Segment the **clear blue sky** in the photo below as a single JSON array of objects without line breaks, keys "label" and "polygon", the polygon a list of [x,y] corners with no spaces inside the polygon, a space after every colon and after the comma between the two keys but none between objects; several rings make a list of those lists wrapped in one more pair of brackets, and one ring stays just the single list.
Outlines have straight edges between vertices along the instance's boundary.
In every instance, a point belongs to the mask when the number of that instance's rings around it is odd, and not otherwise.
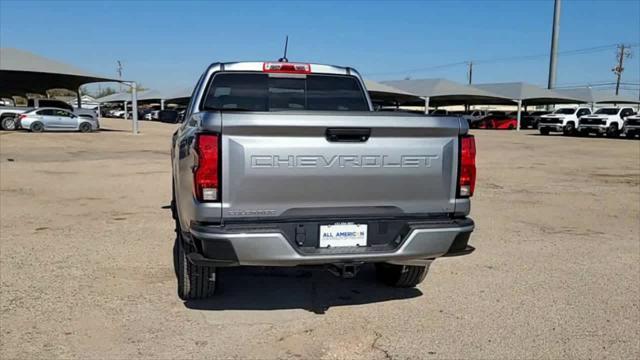
[{"label": "clear blue sky", "polygon": [[[124,78],[140,81],[144,86],[166,91],[192,85],[207,64],[216,61],[251,60],[275,60],[280,56],[285,34],[290,34],[289,60],[351,65],[373,80],[442,77],[461,82],[467,81],[465,64],[435,69],[424,69],[439,65],[475,60],[474,83],[522,81],[546,85],[549,59],[544,56],[526,59],[485,62],[481,60],[528,55],[543,55],[549,53],[553,0],[524,1],[338,2],[245,2],[163,1],[149,2],[109,1],[37,2],[0,0],[0,46],[26,49],[41,55],[67,62],[99,74],[114,76],[117,59],[124,61]],[[605,1],[563,0],[559,47],[561,52],[620,43],[640,44],[640,0]],[[614,81],[615,46],[581,53],[560,55],[558,71],[558,85]],[[636,45],[623,77],[623,82],[640,83],[640,47]]]}]

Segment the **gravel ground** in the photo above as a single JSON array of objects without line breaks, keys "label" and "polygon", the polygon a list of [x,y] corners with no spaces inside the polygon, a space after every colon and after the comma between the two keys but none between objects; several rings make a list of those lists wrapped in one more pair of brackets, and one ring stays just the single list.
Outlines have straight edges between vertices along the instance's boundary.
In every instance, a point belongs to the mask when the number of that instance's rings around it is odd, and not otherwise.
[{"label": "gravel ground", "polygon": [[471,213],[477,224],[471,243],[478,248],[472,255],[435,261],[425,282],[418,289],[392,289],[376,284],[372,268],[364,268],[355,280],[338,279],[325,272],[294,269],[235,268],[221,270],[220,298],[185,304],[176,297],[172,262],[173,226],[170,215],[170,137],[175,125],[143,122],[141,136],[129,135],[129,123],[123,120],[103,120],[106,131],[90,134],[68,133],[0,133],[0,282],[0,359],[25,358],[317,358],[328,359],[485,358],[640,358],[640,142],[625,139],[542,137],[531,132],[477,131],[479,179]]}]

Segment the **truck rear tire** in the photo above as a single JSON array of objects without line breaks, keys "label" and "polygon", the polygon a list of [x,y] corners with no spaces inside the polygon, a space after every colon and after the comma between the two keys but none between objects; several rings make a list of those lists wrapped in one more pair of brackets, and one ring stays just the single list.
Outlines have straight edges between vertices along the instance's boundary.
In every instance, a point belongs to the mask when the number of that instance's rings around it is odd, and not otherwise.
[{"label": "truck rear tire", "polygon": [[174,264],[177,280],[177,290],[179,298],[185,301],[190,300],[205,299],[214,295],[216,284],[216,276],[217,272],[215,267],[194,265],[187,258],[185,248],[191,249],[191,245],[186,244],[183,240],[178,230],[175,241],[173,253],[174,257]]},{"label": "truck rear tire", "polygon": [[426,276],[430,265],[422,266],[399,265],[384,263],[376,263],[376,275],[379,281],[391,286],[407,288],[416,286],[422,282]]},{"label": "truck rear tire", "polygon": [[2,118],[0,122],[0,126],[2,130],[11,131],[16,130],[16,117],[14,116],[9,115]]}]

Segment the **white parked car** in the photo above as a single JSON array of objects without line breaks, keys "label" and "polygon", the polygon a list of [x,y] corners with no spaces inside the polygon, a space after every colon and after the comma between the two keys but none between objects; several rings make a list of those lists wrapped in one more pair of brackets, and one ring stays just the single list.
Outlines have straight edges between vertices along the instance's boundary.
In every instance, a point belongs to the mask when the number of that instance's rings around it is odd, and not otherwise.
[{"label": "white parked car", "polygon": [[482,119],[488,115],[489,115],[489,111],[485,110],[474,110],[467,114],[462,115],[463,118],[467,120],[470,126],[474,123]]},{"label": "white parked car", "polygon": [[94,109],[76,108],[63,101],[54,99],[27,99],[27,106],[0,106],[0,127],[3,130],[16,130],[16,120],[19,115],[34,109],[49,107],[47,108],[57,108],[66,110],[78,116],[97,120],[97,113]]},{"label": "white parked car", "polygon": [[583,116],[591,114],[591,109],[586,107],[579,107],[577,108],[560,108],[549,114],[540,116],[538,123],[538,127],[540,134],[547,135],[551,132],[561,132],[565,135],[575,135],[579,119]]},{"label": "white parked car", "polygon": [[99,122],[95,119],[87,117],[82,117],[65,110],[57,108],[38,108],[26,112],[18,116],[16,126],[20,129],[25,129],[32,132],[55,131],[71,131],[90,132],[99,129]]},{"label": "white parked car", "polygon": [[587,135],[590,133],[605,134],[609,137],[618,137],[623,129],[625,119],[630,116],[635,115],[635,111],[631,107],[626,108],[608,107],[606,108],[601,108],[595,111],[594,114],[582,117],[579,122],[578,129],[579,134],[583,135]]},{"label": "white parked car", "polygon": [[125,113],[125,111],[123,110],[114,110],[110,112],[110,114],[112,117],[123,118]]}]

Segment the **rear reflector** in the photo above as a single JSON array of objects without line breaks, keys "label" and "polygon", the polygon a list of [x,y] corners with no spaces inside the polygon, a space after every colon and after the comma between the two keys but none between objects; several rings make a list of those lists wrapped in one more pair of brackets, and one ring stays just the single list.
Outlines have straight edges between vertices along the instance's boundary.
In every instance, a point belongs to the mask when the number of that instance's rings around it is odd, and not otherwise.
[{"label": "rear reflector", "polygon": [[194,189],[196,198],[200,201],[219,201],[219,136],[216,134],[198,134],[196,138],[196,144],[195,149],[197,153],[198,160],[194,170]]},{"label": "rear reflector", "polygon": [[475,161],[476,153],[475,138],[471,135],[465,135],[460,138],[461,143],[460,148],[460,167],[458,187],[458,195],[461,197],[471,197],[474,193],[476,178],[476,170]]},{"label": "rear reflector", "polygon": [[311,73],[311,69],[310,64],[298,63],[273,62],[275,63],[263,63],[263,72],[274,73],[294,73],[307,74]]}]

